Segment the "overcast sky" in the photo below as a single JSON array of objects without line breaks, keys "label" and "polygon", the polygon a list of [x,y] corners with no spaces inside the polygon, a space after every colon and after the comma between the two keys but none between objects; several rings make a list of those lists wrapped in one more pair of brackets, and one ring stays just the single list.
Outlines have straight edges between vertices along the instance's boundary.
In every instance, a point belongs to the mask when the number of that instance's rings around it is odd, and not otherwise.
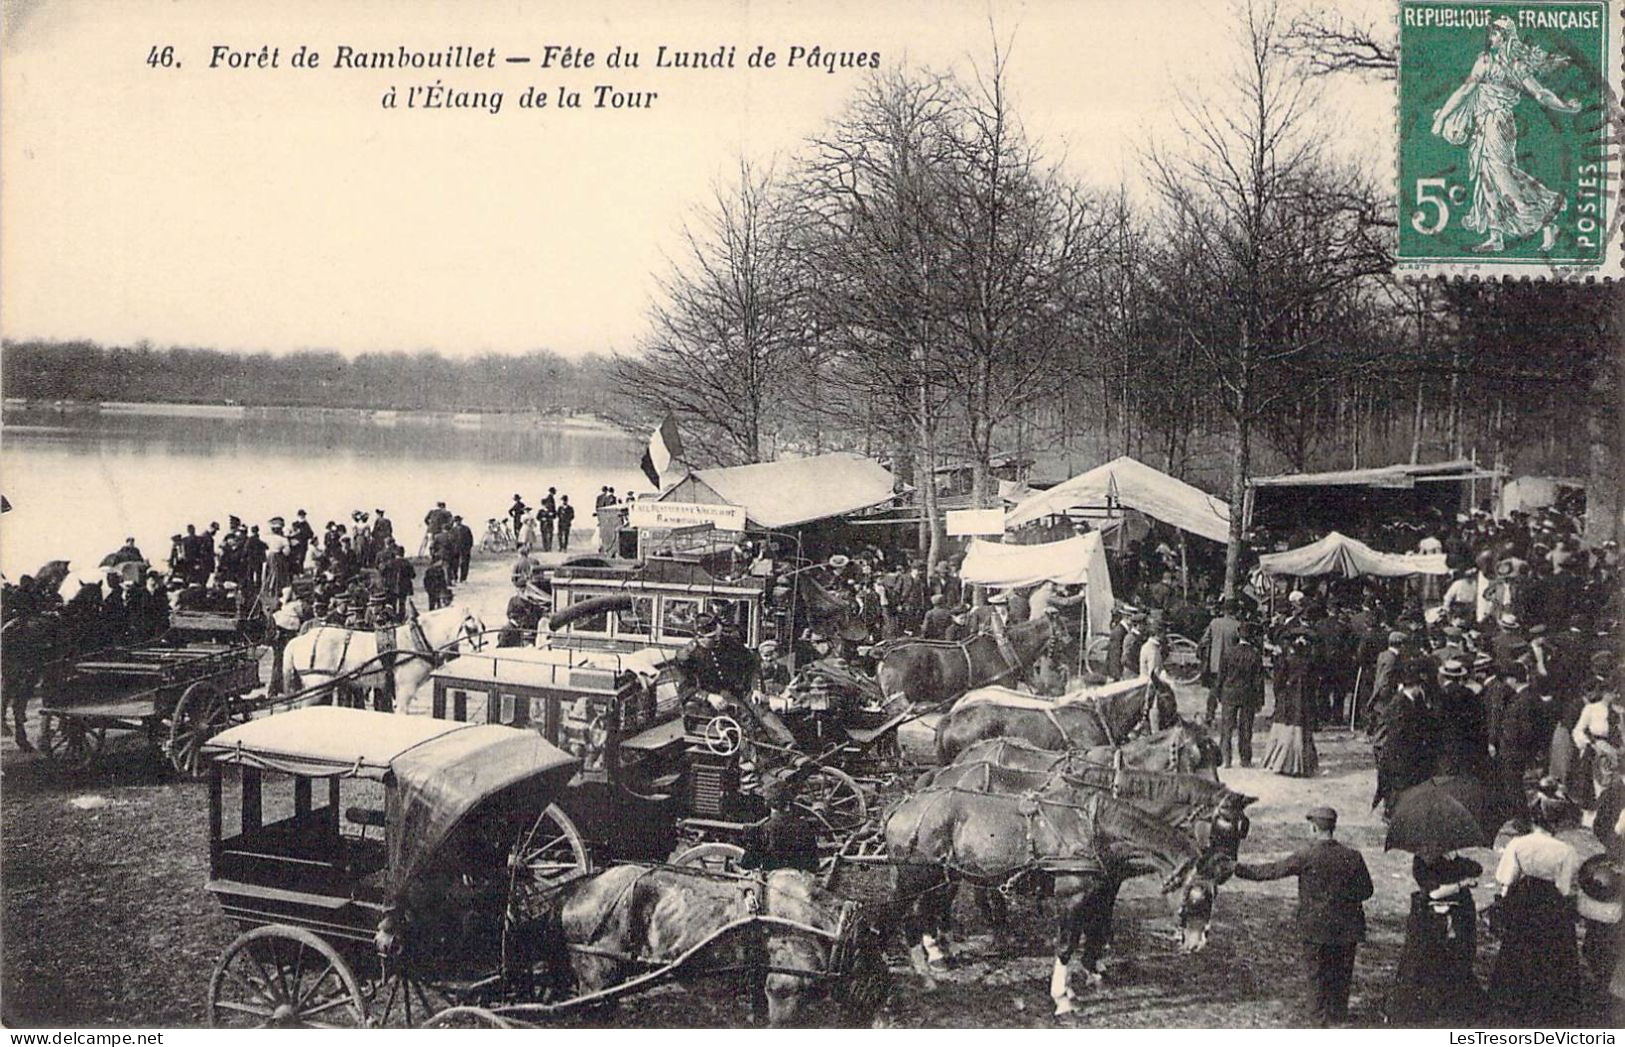
[{"label": "overcast sky", "polygon": [[[841,109],[863,74],[782,67],[792,46],[880,53],[881,62],[965,68],[988,55],[989,18],[1012,40],[1011,82],[1027,129],[1082,179],[1105,187],[1138,180],[1138,152],[1152,135],[1170,136],[1175,92],[1217,92],[1231,61],[1232,6],[1225,0],[1005,0],[928,3],[915,0],[647,2],[429,2],[265,3],[254,0],[7,0],[0,89],[0,329],[7,338],[70,338],[243,349],[438,350],[449,355],[550,348],[570,355],[635,346],[660,264],[688,212],[744,155],[760,161],[785,156]],[[1329,86],[1323,111],[1350,155],[1388,178],[1393,105],[1388,85],[1348,82]],[[362,50],[496,48],[498,68],[409,72],[331,68],[339,44]],[[452,88],[504,92],[502,112],[382,110],[382,92],[439,80]],[[722,71],[654,70],[658,45],[681,50],[737,45],[740,68]],[[277,70],[208,68],[213,46],[281,48]],[[659,92],[651,109],[593,110],[594,85]],[[561,85],[583,92],[581,110],[521,110],[518,97],[531,85],[551,94]],[[539,69],[546,44],[577,45],[599,54],[593,70]],[[748,70],[744,58],[758,43],[780,53],[781,69]],[[603,68],[615,44],[641,52],[640,70]],[[1382,2],[1345,0],[1352,16],[1392,17]],[[180,69],[148,66],[152,46],[173,45]],[[301,43],[321,53],[321,69],[290,68]]]}]

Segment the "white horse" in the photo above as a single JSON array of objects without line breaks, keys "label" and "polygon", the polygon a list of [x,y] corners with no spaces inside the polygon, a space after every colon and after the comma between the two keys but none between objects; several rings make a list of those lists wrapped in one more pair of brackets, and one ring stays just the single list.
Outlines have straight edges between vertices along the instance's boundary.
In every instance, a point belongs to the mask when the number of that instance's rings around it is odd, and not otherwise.
[{"label": "white horse", "polygon": [[[376,691],[384,687],[387,659],[381,658],[378,631],[317,624],[290,640],[283,653],[283,675],[290,693],[354,673],[344,683],[358,689]],[[485,624],[470,608],[456,604],[420,615],[382,632],[393,633],[394,708],[403,712],[439,661],[451,653],[482,649],[485,644]]]}]

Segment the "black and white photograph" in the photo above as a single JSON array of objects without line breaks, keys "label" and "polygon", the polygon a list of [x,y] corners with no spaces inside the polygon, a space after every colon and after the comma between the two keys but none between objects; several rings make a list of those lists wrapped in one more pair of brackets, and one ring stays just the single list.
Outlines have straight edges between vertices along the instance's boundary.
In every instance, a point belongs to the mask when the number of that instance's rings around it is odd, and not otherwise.
[{"label": "black and white photograph", "polygon": [[602,1040],[648,1029],[1056,1030],[1406,1029],[1413,1042],[1527,1029],[1602,1047],[1625,1025],[1625,668],[1621,661],[1621,371],[1625,364],[1625,12],[1603,0],[353,0],[0,0],[0,1024],[8,1030],[564,1030]]}]

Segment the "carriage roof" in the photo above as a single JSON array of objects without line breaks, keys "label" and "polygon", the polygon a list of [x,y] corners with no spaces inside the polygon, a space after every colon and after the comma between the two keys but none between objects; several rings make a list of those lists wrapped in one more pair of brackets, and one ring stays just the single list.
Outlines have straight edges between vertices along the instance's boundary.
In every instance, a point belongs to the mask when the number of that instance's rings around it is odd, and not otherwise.
[{"label": "carriage roof", "polygon": [[649,677],[657,674],[661,665],[670,655],[657,647],[623,653],[583,648],[555,647],[533,648],[514,647],[482,652],[469,652],[432,671],[431,678],[546,688],[567,686],[574,690],[615,692],[620,675],[629,670]]},{"label": "carriage roof", "polygon": [[534,790],[543,807],[548,796],[563,787],[580,763],[536,733],[507,727],[332,707],[311,707],[249,722],[216,735],[202,751],[214,761],[308,777],[357,777],[391,784],[387,815],[390,877],[396,886],[404,884],[474,810],[495,797],[522,789]]}]

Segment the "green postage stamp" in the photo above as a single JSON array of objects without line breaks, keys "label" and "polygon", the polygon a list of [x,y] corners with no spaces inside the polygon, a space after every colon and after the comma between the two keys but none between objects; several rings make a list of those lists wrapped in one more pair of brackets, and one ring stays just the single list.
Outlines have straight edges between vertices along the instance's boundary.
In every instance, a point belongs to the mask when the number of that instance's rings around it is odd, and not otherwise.
[{"label": "green postage stamp", "polygon": [[1400,0],[1398,94],[1398,271],[1418,275],[1563,279],[1620,277],[1620,41],[1618,15],[1605,0],[1439,2],[1435,0]]}]

